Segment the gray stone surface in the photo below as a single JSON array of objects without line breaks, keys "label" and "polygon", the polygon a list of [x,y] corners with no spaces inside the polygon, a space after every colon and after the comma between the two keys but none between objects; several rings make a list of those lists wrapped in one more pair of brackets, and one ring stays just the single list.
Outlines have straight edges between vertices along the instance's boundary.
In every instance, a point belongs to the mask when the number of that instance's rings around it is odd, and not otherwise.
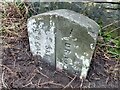
[{"label": "gray stone surface", "polygon": [[56,10],[48,12],[33,16],[32,17],[28,19],[28,23],[27,23],[29,39],[31,52],[34,54],[32,55],[40,55],[44,61],[45,61],[51,64],[52,65],[56,65],[56,68],[58,68],[62,70],[67,70],[68,72],[80,75],[80,78],[85,78],[87,74],[91,60],[93,52],[95,48],[96,41],[99,30],[100,29],[97,23],[89,18],[81,14],[77,13],[76,12],[64,9],[58,9],[60,10]]}]

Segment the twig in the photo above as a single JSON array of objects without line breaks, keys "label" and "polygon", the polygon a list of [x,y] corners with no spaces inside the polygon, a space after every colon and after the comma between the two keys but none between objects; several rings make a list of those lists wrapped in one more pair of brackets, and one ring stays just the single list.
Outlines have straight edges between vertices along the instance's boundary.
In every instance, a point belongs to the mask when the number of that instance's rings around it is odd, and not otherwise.
[{"label": "twig", "polygon": [[24,87],[25,87],[31,84],[32,84],[34,83],[30,82],[28,84],[21,86]]},{"label": "twig", "polygon": [[54,82],[52,81],[47,81],[49,82],[45,82],[40,84],[38,84],[42,86],[43,85],[49,84]]},{"label": "twig", "polygon": [[98,49],[99,50],[103,53],[104,53],[105,56],[108,56],[108,54],[103,51],[99,46]]},{"label": "twig", "polygon": [[104,57],[109,60],[111,59],[104,53]]},{"label": "twig", "polygon": [[114,46],[106,44],[100,44],[99,45],[108,47],[115,48],[119,48],[116,46]]},{"label": "twig", "polygon": [[[35,76],[37,74],[33,72],[27,77],[26,81],[30,82]],[[31,78],[31,76],[32,76],[32,77]]]},{"label": "twig", "polygon": [[29,57],[31,57],[27,51],[26,49],[25,52],[28,56]]},{"label": "twig", "polygon": [[35,76],[37,74],[34,74],[30,79],[28,82],[32,82],[31,81]]},{"label": "twig", "polygon": [[82,78],[81,81],[82,80],[80,85],[80,89],[83,85],[84,80]]},{"label": "twig", "polygon": [[[2,43],[5,44],[1,47],[6,48],[11,48],[12,46],[12,45],[5,42]],[[4,40],[5,39],[1,40],[4,41]]]},{"label": "twig", "polygon": [[[119,56],[120,54],[114,52],[114,54]],[[112,52],[110,51],[107,52],[112,54]]]},{"label": "twig", "polygon": [[88,87],[86,88],[90,88],[91,84],[92,83],[88,82]]},{"label": "twig", "polygon": [[38,81],[37,85],[39,86],[39,85],[41,81],[41,77]]},{"label": "twig", "polygon": [[120,38],[120,36],[116,36],[118,37],[114,38],[115,40],[119,38]]},{"label": "twig", "polygon": [[65,73],[68,78],[73,79],[73,78],[66,73]]},{"label": "twig", "polygon": [[58,86],[64,87],[64,85],[57,83],[52,82],[54,81],[47,81],[49,82],[45,82],[40,84],[38,84],[42,86],[43,85],[50,84]]},{"label": "twig", "polygon": [[51,82],[48,84],[52,84],[58,86],[64,87],[64,85],[57,83]]},{"label": "twig", "polygon": [[107,85],[109,81],[109,77],[107,77],[106,82]]},{"label": "twig", "polygon": [[7,86],[5,82],[4,81],[4,73],[3,71],[1,79],[3,87],[7,88]]},{"label": "twig", "polygon": [[117,28],[116,28],[112,30],[105,35],[107,35],[119,29],[120,27],[119,27]]},{"label": "twig", "polygon": [[19,34],[13,31],[7,30],[9,29],[11,29],[6,27],[5,30],[7,33],[10,33],[17,36],[17,37],[21,37],[18,35]]},{"label": "twig", "polygon": [[64,88],[64,89],[70,86],[72,82],[76,79],[76,75]]},{"label": "twig", "polygon": [[37,69],[36,70],[37,72],[43,76],[47,78],[49,78],[49,77],[41,72]]},{"label": "twig", "polygon": [[103,27],[101,28],[104,29],[114,24],[114,23],[118,23],[120,20],[116,21]]},{"label": "twig", "polygon": [[13,74],[17,75],[16,74],[15,72],[14,72],[8,67],[5,65],[1,65],[0,63],[0,67],[1,66],[5,68]]},{"label": "twig", "polygon": [[15,68],[16,60],[14,53],[11,53],[13,57],[14,61],[13,63],[14,63],[13,67]]}]

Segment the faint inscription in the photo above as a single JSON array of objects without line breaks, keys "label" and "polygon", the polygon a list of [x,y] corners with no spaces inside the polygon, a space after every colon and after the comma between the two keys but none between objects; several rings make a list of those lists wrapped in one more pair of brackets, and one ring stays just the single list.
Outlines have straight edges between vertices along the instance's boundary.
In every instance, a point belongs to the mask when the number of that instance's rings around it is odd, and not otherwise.
[{"label": "faint inscription", "polygon": [[57,65],[55,67],[60,69],[63,70],[67,70],[68,72],[77,74],[81,77],[79,78],[85,78],[87,74],[88,68],[89,70],[90,63],[95,46],[96,42],[97,35],[99,30],[99,28],[98,24],[94,21],[85,16],[80,14],[73,11],[68,10],[64,9],[59,9],[61,10],[56,10],[44,13],[31,17],[28,21],[27,28],[28,26],[28,31],[30,46],[31,51],[33,54],[34,55],[40,55],[44,61],[45,61],[53,65]]}]

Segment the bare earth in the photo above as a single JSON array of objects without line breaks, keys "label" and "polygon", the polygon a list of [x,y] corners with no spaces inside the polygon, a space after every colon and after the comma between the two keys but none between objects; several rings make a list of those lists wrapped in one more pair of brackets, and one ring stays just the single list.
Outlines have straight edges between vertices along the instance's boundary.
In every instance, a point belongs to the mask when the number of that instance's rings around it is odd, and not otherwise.
[{"label": "bare earth", "polygon": [[86,87],[105,88],[117,88],[118,86],[118,74],[116,69],[116,71],[113,69],[117,68],[118,63],[117,61],[108,59],[98,47],[96,47],[96,51],[93,57],[90,69],[88,73],[87,79],[83,81],[79,79],[80,78],[73,75],[70,75],[64,72],[61,72],[55,71],[54,67],[52,67],[47,64],[43,62],[39,59],[35,57],[33,57],[31,53],[30,54],[28,39],[27,37],[16,38],[12,37],[13,38],[8,38],[4,40],[8,42],[9,47],[5,47],[4,50],[3,55],[3,59],[2,63],[3,65],[3,69],[4,77],[3,77],[5,85],[4,87],[10,87],[8,88],[19,87],[28,87],[33,88],[37,87],[38,88],[45,87],[52,88],[56,88],[77,87]]},{"label": "bare earth", "polygon": [[[94,53],[90,68],[88,74],[87,78],[85,80],[81,80],[80,81],[79,76],[71,75],[64,71],[60,72],[55,70],[55,68],[40,60],[42,59],[35,57],[32,56],[32,55],[29,48],[28,36],[27,34],[26,21],[27,19],[25,14],[25,10],[21,11],[21,13],[18,13],[17,8],[11,5],[11,7],[7,8],[5,12],[7,13],[7,16],[4,18],[3,19],[4,26],[6,26],[6,33],[4,33],[4,36],[1,36],[3,40],[4,46],[3,44],[2,63],[2,74],[1,72],[2,78],[1,76],[2,82],[2,86],[6,88],[16,88],[20,87],[31,88],[57,88],[69,88],[67,87],[74,88],[79,88],[84,87],[93,88],[118,88],[119,86],[119,72],[118,74],[119,68],[119,61],[112,58],[107,57],[105,53],[101,50],[103,49],[96,46],[96,48],[95,53]],[[13,27],[11,26],[15,26],[15,23],[17,27]]]}]

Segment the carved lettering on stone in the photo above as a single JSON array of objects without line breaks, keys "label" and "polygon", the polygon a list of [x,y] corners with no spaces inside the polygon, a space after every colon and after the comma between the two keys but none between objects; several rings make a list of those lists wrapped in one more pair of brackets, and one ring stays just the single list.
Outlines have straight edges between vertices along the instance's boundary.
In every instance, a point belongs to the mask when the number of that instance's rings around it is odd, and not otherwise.
[{"label": "carved lettering on stone", "polygon": [[56,10],[40,14],[29,18],[27,26],[28,27],[28,31],[30,46],[31,51],[33,54],[34,55],[40,55],[44,61],[45,61],[53,65],[56,65],[56,68],[58,68],[62,70],[67,70],[68,72],[80,75],[81,78],[85,78],[87,74],[87,72],[89,68],[93,52],[95,48],[96,41],[99,29],[99,27],[97,23],[96,22],[81,14],[77,13],[76,12],[64,9],[59,9],[61,10]]}]

